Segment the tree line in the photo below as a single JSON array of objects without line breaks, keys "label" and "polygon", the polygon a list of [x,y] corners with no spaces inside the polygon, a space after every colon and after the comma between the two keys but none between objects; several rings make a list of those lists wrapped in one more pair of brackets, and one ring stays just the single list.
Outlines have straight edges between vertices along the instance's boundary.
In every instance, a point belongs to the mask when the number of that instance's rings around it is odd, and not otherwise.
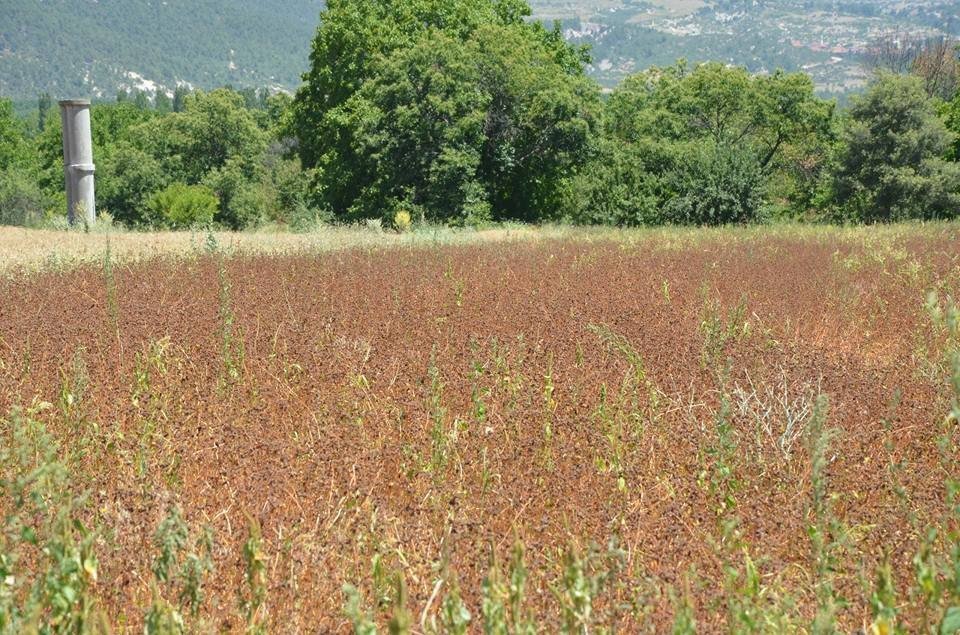
[{"label": "tree line", "polygon": [[[508,221],[619,225],[752,223],[781,218],[857,222],[955,218],[960,212],[960,102],[956,48],[939,46],[935,65],[924,49],[895,71],[879,67],[868,89],[845,110],[817,96],[810,77],[802,73],[751,74],[744,69],[716,63],[654,67],[629,77],[608,95],[585,73],[590,51],[567,43],[559,31],[530,20],[530,7],[522,0],[330,0],[322,13],[307,72],[295,96],[226,88],[206,93],[181,90],[174,96],[121,95],[116,103],[95,105],[92,111],[99,208],[124,225],[178,227],[209,223],[237,229],[270,222],[295,228],[317,223],[403,218],[462,226]],[[33,124],[15,118],[10,103],[0,101],[0,223],[35,224],[63,213],[59,116],[45,95]]]}]

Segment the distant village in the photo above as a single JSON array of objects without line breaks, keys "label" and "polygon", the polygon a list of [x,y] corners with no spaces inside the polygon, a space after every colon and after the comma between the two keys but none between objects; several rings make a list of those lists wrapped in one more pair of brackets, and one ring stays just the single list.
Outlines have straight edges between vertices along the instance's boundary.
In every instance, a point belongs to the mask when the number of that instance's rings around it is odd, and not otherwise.
[{"label": "distant village", "polygon": [[[591,44],[594,57],[593,71],[604,83],[613,84],[625,75],[648,66],[667,62],[672,53],[675,58],[724,60],[731,64],[747,66],[753,72],[771,72],[779,68],[810,73],[821,95],[841,95],[862,87],[869,77],[862,64],[879,41],[893,42],[894,46],[932,37],[955,37],[960,35],[960,2],[876,0],[869,16],[862,14],[864,2],[814,2],[815,10],[799,0],[780,0],[776,2],[707,2],[683,14],[676,9],[679,4],[665,1],[598,5],[589,19],[571,20],[565,23],[564,35],[571,40]],[[660,33],[664,41],[651,45],[655,33]]]}]

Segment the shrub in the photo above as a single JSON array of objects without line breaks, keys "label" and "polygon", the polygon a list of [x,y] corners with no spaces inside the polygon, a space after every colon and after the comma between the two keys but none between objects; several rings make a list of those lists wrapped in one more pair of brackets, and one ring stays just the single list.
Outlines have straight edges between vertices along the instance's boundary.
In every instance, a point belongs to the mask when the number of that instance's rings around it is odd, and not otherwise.
[{"label": "shrub", "polygon": [[219,201],[211,190],[203,186],[189,186],[182,183],[174,183],[151,197],[147,205],[151,218],[154,223],[174,228],[187,228],[211,223],[218,209]]},{"label": "shrub", "polygon": [[578,224],[628,226],[649,225],[659,223],[662,199],[659,191],[662,187],[658,176],[648,170],[641,153],[635,146],[606,141],[601,144],[598,153],[585,168],[571,180],[571,185],[563,216]]},{"label": "shrub", "polygon": [[933,102],[927,95],[920,78],[881,75],[864,95],[855,101],[844,134],[845,140],[833,184],[835,199],[846,219],[870,222],[888,222],[912,218],[929,219],[954,217],[960,204],[960,168],[942,159],[948,154],[955,139],[936,113]]},{"label": "shrub", "polygon": [[412,225],[412,220],[410,212],[403,210],[398,210],[394,216],[393,223],[398,232],[405,233],[411,229]]},{"label": "shrub", "polygon": [[751,153],[732,147],[721,145],[701,150],[691,157],[682,159],[679,166],[666,176],[667,184],[677,194],[665,204],[666,220],[679,224],[712,225],[755,222],[761,219],[764,197],[764,186],[765,180],[761,166]]},{"label": "shrub", "polygon": [[34,226],[42,219],[44,212],[49,206],[50,202],[33,179],[23,172],[15,169],[0,173],[0,225]]},{"label": "shrub", "polygon": [[216,216],[216,221],[232,229],[242,229],[260,224],[264,218],[268,203],[261,173],[252,166],[238,161],[230,161],[226,166],[212,171],[202,181],[218,198],[219,206]]},{"label": "shrub", "polygon": [[151,196],[162,189],[169,182],[159,162],[150,155],[125,143],[120,143],[99,162],[96,178],[98,210],[108,210],[116,220],[129,225],[137,225],[145,222],[144,213],[147,202]]}]

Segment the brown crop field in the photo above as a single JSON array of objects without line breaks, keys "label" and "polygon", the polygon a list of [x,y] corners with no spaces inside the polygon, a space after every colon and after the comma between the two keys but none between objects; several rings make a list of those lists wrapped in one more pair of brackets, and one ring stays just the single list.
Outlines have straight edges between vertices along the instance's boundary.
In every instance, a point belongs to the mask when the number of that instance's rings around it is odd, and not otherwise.
[{"label": "brown crop field", "polygon": [[933,632],[960,611],[960,526],[948,491],[959,477],[960,444],[950,372],[960,388],[957,317],[948,303],[960,293],[960,226],[936,225],[846,230],[834,228],[563,234],[536,239],[438,244],[365,244],[360,248],[226,256],[216,249],[121,262],[93,258],[77,266],[8,272],[0,281],[0,513],[0,613],[9,623],[131,632],[394,632],[834,632],[888,632],[897,622],[909,632]]}]

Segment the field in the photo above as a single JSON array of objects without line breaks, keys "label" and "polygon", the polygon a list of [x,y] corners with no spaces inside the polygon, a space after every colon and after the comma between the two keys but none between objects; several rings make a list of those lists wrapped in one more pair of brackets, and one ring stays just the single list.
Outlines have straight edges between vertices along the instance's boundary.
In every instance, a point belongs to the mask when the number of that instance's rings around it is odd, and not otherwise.
[{"label": "field", "polygon": [[955,385],[960,393],[960,333],[948,300],[960,292],[960,225],[936,224],[850,229],[823,227],[637,231],[523,230],[402,237],[358,231],[318,237],[194,236],[0,234],[35,246],[4,261],[0,282],[0,446],[3,523],[0,556],[0,627],[51,623],[55,631],[186,632],[523,632],[872,632],[901,624],[908,632],[946,632],[960,614],[960,526],[948,493],[960,474]]}]

